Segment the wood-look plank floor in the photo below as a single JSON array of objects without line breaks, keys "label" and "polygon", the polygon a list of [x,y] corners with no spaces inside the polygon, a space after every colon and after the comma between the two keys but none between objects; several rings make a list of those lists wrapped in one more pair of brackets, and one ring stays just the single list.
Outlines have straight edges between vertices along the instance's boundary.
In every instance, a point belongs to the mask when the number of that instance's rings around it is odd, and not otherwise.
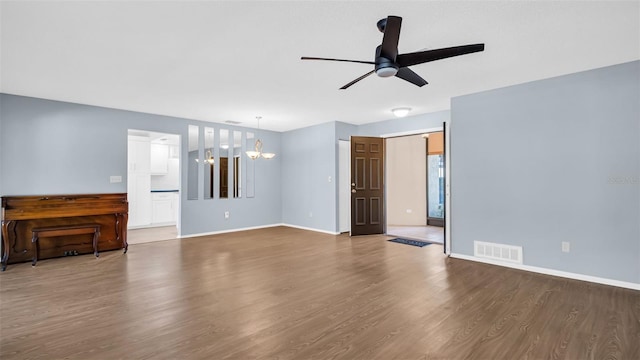
[{"label": "wood-look plank floor", "polygon": [[0,276],[0,359],[582,359],[640,359],[640,292],[530,273],[445,257],[439,244],[421,248],[388,242],[386,236],[335,236],[282,227],[213,236],[133,245],[125,256],[119,251],[101,253],[98,259],[90,255],[39,261],[35,269],[28,263],[11,265]]}]

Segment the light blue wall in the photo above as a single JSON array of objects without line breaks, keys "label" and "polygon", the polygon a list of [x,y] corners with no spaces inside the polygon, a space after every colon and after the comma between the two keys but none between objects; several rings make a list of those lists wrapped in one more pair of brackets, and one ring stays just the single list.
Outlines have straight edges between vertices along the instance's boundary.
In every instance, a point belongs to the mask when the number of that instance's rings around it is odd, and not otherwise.
[{"label": "light blue wall", "polygon": [[[0,147],[2,195],[18,195],[127,192],[127,143],[128,129],[134,129],[176,134],[182,137],[182,159],[187,159],[187,131],[189,124],[234,130],[245,130],[244,128],[148,114],[9,95],[0,93],[1,142]],[[186,200],[186,190],[181,193],[181,207],[182,213],[181,232],[185,235],[272,224],[281,222],[280,161],[278,157],[267,162],[256,161],[256,198],[203,200],[200,190],[200,200]],[[262,130],[259,135],[272,151],[278,153],[281,134]],[[109,183],[109,175],[120,175],[124,181],[114,184]],[[187,184],[187,168],[183,162],[181,184]],[[231,211],[230,219],[224,220],[224,211]]]},{"label": "light blue wall", "polygon": [[336,132],[335,135],[336,139],[336,143],[340,140],[350,140],[350,137],[358,134],[358,126],[341,122],[336,122],[335,128]]},{"label": "light blue wall", "polygon": [[[640,283],[640,61],[623,64],[456,98],[452,100],[451,133],[452,252],[472,256],[474,240],[523,246],[525,265],[635,283]],[[562,241],[570,241],[570,253],[561,252]]]},{"label": "light blue wall", "polygon": [[450,117],[450,110],[431,113],[392,119],[358,126],[358,131],[357,135],[362,136],[378,136],[420,130],[442,128],[443,123],[449,121]]},{"label": "light blue wall", "polygon": [[282,195],[282,223],[331,232],[337,232],[337,153],[336,122],[331,122],[286,132],[282,134]]}]

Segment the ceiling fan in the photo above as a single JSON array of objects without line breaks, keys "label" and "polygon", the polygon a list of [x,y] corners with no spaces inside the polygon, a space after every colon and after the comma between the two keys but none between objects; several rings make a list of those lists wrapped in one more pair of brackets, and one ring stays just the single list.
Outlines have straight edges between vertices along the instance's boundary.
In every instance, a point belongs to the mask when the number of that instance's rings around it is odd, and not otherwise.
[{"label": "ceiling fan", "polygon": [[377,22],[378,29],[384,34],[382,44],[377,46],[375,54],[375,61],[366,61],[326,58],[312,57],[301,57],[301,60],[320,60],[346,62],[361,63],[374,65],[374,69],[341,87],[342,90],[346,89],[375,72],[379,77],[388,77],[395,76],[421,87],[427,84],[427,81],[407,67],[410,66],[466,54],[482,51],[484,50],[484,44],[474,44],[402,54],[398,54],[398,44],[400,33],[402,18],[397,16],[389,16],[386,18],[382,19]]}]

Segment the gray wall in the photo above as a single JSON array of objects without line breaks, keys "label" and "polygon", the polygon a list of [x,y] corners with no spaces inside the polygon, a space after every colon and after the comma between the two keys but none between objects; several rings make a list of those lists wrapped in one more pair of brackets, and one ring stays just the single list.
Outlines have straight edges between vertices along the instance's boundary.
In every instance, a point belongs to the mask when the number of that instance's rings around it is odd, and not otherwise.
[{"label": "gray wall", "polygon": [[[182,135],[182,159],[187,159],[187,129],[189,124],[234,130],[244,130],[244,128],[148,114],[9,95],[0,93],[1,142],[0,147],[2,195],[63,194],[72,193],[108,193],[127,192],[127,129],[145,130]],[[256,161],[256,198],[202,200],[202,190],[198,200],[186,200],[186,191],[181,192],[181,205],[182,215],[181,230],[183,235],[281,223],[280,162],[277,156],[268,162]],[[280,133],[260,130],[260,136],[273,152],[279,153]],[[109,184],[109,175],[122,175],[123,183]],[[181,184],[187,184],[187,169],[183,161]],[[224,211],[231,211],[230,219],[224,220]]]},{"label": "gray wall", "polygon": [[282,196],[282,223],[332,232],[337,232],[337,154],[336,122],[331,122],[282,133]]},{"label": "gray wall", "polygon": [[409,116],[402,118],[397,118],[373,123],[365,124],[358,126],[358,131],[357,135],[362,136],[379,136],[389,134],[399,133],[427,129],[442,128],[443,123],[449,121],[450,117],[450,111],[446,110],[432,113]]},{"label": "gray wall", "polygon": [[[474,240],[523,246],[525,265],[557,270],[640,284],[640,61],[628,63],[456,98],[452,99],[451,134],[452,252],[472,256]],[[561,252],[561,241],[570,241],[570,253]]]}]

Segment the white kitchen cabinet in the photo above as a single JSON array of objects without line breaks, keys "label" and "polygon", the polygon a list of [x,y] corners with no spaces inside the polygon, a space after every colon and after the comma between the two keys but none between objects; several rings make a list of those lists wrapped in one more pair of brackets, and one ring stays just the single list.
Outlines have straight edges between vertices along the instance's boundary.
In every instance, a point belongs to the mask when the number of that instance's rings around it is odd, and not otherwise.
[{"label": "white kitchen cabinet", "polygon": [[179,157],[179,150],[180,152],[179,146],[175,145],[169,145],[169,158],[174,159],[178,159]]},{"label": "white kitchen cabinet", "polygon": [[129,209],[129,214],[128,227],[142,227],[151,223],[151,196],[150,192],[151,188],[150,169],[150,143],[148,138],[136,136],[129,136],[128,143],[128,167],[127,186]]},{"label": "white kitchen cabinet", "polygon": [[152,224],[160,224],[167,225],[176,223],[176,204],[175,199],[177,195],[172,192],[156,192],[152,194]]},{"label": "white kitchen cabinet", "polygon": [[173,222],[177,223],[178,220],[180,196],[178,192],[173,192],[172,195],[172,212]]},{"label": "white kitchen cabinet", "polygon": [[150,144],[150,170],[151,174],[167,174],[168,170],[169,148],[167,145],[161,144]]},{"label": "white kitchen cabinet", "polygon": [[129,136],[128,149],[128,172],[147,173],[150,171],[150,143],[148,138],[137,136]]}]

